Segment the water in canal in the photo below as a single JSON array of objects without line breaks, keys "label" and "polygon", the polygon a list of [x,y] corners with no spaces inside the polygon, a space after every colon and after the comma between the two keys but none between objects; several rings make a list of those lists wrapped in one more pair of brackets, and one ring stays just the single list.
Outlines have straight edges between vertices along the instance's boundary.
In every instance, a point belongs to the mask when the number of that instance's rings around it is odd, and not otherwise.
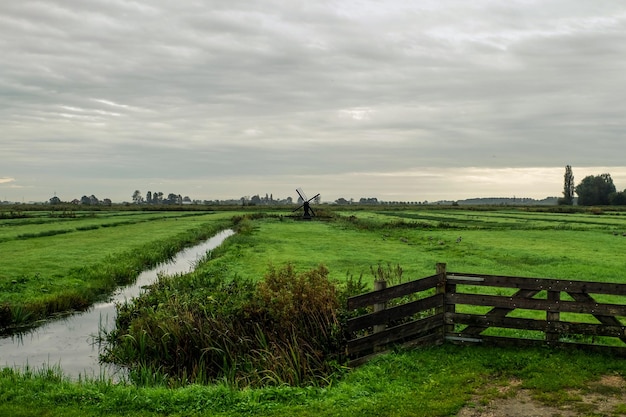
[{"label": "water in canal", "polygon": [[114,367],[100,364],[98,359],[99,351],[96,338],[100,328],[113,329],[116,313],[115,304],[135,297],[140,294],[144,287],[157,281],[158,275],[165,274],[170,275],[189,272],[194,268],[196,262],[234,233],[232,230],[225,230],[199,245],[185,249],[168,262],[141,273],[134,284],[119,288],[108,301],[95,304],[87,311],[70,315],[62,319],[54,320],[23,334],[0,338],[0,368],[6,366],[18,369],[24,369],[28,366],[32,369],[55,366],[60,366],[64,374],[76,379],[80,377],[95,377],[116,378],[116,373],[123,372]]}]

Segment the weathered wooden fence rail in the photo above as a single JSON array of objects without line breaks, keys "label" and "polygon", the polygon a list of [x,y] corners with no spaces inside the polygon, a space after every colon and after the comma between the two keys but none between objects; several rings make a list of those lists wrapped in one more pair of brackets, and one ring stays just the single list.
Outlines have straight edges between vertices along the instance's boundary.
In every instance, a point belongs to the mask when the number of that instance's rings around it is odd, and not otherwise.
[{"label": "weathered wooden fence rail", "polygon": [[[389,287],[377,282],[375,291],[350,298],[347,305],[350,310],[362,310],[363,314],[348,321],[348,329],[354,336],[347,344],[347,354],[353,359],[352,364],[356,365],[393,345],[423,345],[440,344],[445,342],[529,345],[543,344],[556,345],[575,345],[616,351],[626,355],[626,328],[621,320],[626,314],[626,284],[458,273],[446,271],[445,264],[438,264],[436,275]],[[594,296],[610,296],[625,304],[598,302]],[[601,337],[612,338],[618,342],[607,345]],[[499,335],[489,334],[495,327]],[[535,332],[533,337],[522,331]],[[481,308],[487,312],[476,313]],[[368,306],[377,306],[373,310]]]}]

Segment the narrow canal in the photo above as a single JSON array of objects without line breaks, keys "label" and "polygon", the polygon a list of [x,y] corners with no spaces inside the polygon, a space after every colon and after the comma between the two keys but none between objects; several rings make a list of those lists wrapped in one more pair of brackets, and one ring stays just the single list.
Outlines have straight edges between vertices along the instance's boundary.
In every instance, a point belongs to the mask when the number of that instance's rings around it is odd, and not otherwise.
[{"label": "narrow canal", "polygon": [[138,296],[145,286],[155,283],[160,274],[171,275],[189,272],[194,268],[198,260],[205,256],[207,252],[221,245],[225,239],[234,234],[233,230],[225,230],[201,244],[186,249],[180,252],[170,261],[140,274],[134,284],[119,288],[107,302],[97,303],[87,311],[70,315],[64,318],[51,321],[26,333],[0,338],[0,367],[5,366],[23,370],[27,367],[34,369],[59,366],[65,375],[75,379],[82,377],[103,377],[116,379],[124,371],[99,363],[99,348],[96,337],[100,328],[111,330],[114,326],[116,314],[115,304]]}]

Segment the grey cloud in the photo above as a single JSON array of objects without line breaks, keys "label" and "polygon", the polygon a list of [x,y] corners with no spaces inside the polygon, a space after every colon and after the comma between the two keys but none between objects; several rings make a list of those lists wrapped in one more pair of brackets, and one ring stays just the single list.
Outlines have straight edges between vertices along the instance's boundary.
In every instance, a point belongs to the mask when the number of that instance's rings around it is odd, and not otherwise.
[{"label": "grey cloud", "polygon": [[[0,4],[0,48],[4,59],[0,72],[0,132],[2,152],[15,162],[2,163],[0,177],[14,178],[18,186],[27,171],[42,178],[33,192],[47,193],[54,187],[46,178],[83,177],[104,187],[107,178],[147,181],[155,177],[196,183],[211,177],[230,178],[242,188],[242,176],[295,176],[305,172],[350,177],[357,172],[391,173],[439,166],[503,168],[507,167],[622,166],[625,105],[620,92],[626,88],[626,7],[617,1],[486,1],[355,2],[211,1],[203,2],[71,0],[29,1]],[[243,189],[233,189],[234,195],[247,193]]]}]

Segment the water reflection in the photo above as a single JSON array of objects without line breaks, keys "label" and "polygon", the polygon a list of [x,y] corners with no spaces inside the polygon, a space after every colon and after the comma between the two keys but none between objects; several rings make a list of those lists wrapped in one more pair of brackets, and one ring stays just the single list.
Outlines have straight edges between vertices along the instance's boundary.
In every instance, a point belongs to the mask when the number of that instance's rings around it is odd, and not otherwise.
[{"label": "water reflection", "polygon": [[155,282],[160,274],[170,275],[189,272],[195,267],[196,262],[234,233],[232,230],[225,230],[199,245],[186,249],[175,256],[171,261],[141,273],[134,284],[118,289],[108,301],[95,304],[85,312],[73,314],[61,319],[51,321],[35,329],[23,334],[0,338],[0,364],[21,369],[26,367],[37,368],[44,366],[60,366],[65,374],[75,379],[81,376],[96,377],[103,376],[115,378],[117,372],[122,372],[111,366],[98,364],[99,351],[95,336],[101,328],[111,330],[114,325],[116,313],[115,304],[137,296],[142,292],[144,287]]}]

